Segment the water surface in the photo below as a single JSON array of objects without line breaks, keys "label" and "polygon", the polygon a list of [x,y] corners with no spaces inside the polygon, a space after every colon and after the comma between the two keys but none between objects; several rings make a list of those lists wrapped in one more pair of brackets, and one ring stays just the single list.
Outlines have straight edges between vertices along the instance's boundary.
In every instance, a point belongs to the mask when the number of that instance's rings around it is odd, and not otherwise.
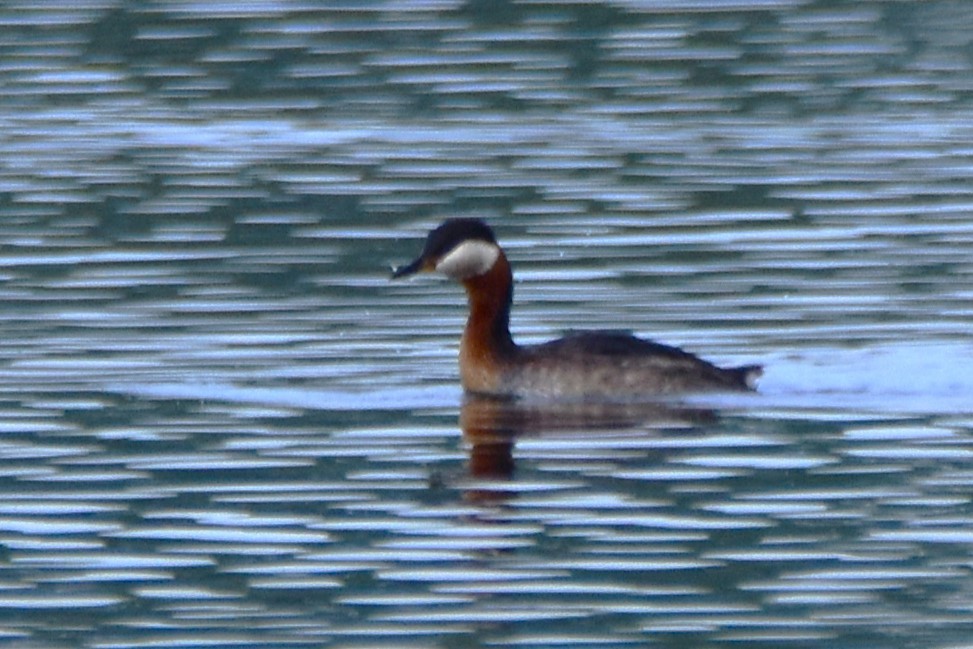
[{"label": "water surface", "polygon": [[[584,646],[961,647],[970,638],[973,451],[971,350],[971,67],[968,46],[973,14],[964,2],[819,2],[369,3],[111,3],[94,0],[64,6],[6,5],[0,12],[0,363],[0,639],[22,647],[411,646]],[[514,336],[533,343],[578,327],[625,329],[686,348],[722,364],[764,363],[760,395],[628,408],[509,406],[463,399],[454,358],[465,313],[461,289],[441,280],[389,283],[388,267],[413,258],[430,226],[457,214],[492,222],[517,272]]]}]

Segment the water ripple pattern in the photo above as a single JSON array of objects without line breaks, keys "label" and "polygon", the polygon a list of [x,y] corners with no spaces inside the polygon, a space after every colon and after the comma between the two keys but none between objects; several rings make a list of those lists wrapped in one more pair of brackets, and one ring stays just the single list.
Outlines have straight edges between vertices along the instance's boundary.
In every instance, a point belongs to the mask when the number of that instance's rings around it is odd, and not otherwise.
[{"label": "water ripple pattern", "polygon": [[[973,70],[969,53],[973,14],[962,1],[699,0],[299,2],[12,2],[0,7],[0,517],[0,644],[21,647],[635,647],[964,647],[973,631],[973,375],[971,359]],[[606,408],[591,404],[501,404],[462,398],[454,357],[465,314],[461,289],[435,280],[388,284],[388,268],[413,257],[430,225],[461,214],[493,223],[517,273],[514,336],[532,343],[576,327],[629,329],[727,364],[758,361],[767,367],[759,395]]]}]

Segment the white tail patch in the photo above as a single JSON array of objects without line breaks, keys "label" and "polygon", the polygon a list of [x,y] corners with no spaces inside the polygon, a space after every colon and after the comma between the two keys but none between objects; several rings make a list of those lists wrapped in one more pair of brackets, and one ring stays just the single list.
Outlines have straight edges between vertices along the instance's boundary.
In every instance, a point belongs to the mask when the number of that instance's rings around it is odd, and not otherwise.
[{"label": "white tail patch", "polygon": [[500,250],[496,245],[485,241],[469,240],[461,243],[440,259],[436,266],[436,270],[453,279],[461,280],[484,274],[490,270],[499,256]]}]

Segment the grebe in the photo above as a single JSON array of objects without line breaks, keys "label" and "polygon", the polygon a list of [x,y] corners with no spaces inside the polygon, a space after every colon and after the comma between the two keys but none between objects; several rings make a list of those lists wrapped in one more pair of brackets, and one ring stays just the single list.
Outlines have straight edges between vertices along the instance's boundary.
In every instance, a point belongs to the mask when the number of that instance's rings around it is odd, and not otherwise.
[{"label": "grebe", "polygon": [[459,360],[462,385],[466,392],[501,397],[541,397],[577,399],[633,399],[692,392],[752,390],[763,369],[757,365],[722,369],[682,350],[617,332],[594,331],[574,334],[539,345],[521,346],[514,342],[508,329],[513,292],[512,269],[489,226],[477,219],[458,218],[447,220],[430,232],[420,256],[412,262],[393,271],[393,279],[421,272],[437,271],[463,284],[468,297],[469,315],[461,340]]}]

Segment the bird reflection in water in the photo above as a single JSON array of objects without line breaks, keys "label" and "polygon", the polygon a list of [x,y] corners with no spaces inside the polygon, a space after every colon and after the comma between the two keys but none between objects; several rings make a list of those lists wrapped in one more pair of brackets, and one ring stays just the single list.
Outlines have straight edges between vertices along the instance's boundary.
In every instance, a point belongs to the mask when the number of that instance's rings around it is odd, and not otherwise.
[{"label": "bird reflection in water", "polygon": [[712,410],[655,402],[618,403],[614,402],[535,402],[471,395],[466,395],[461,407],[460,424],[464,438],[469,447],[469,475],[477,481],[476,487],[467,491],[467,497],[472,501],[485,504],[502,502],[514,496],[515,492],[503,488],[502,482],[510,479],[515,471],[514,446],[519,437],[571,435],[589,436],[623,430],[640,429],[648,434],[653,430],[679,428],[715,422],[716,416]]}]

